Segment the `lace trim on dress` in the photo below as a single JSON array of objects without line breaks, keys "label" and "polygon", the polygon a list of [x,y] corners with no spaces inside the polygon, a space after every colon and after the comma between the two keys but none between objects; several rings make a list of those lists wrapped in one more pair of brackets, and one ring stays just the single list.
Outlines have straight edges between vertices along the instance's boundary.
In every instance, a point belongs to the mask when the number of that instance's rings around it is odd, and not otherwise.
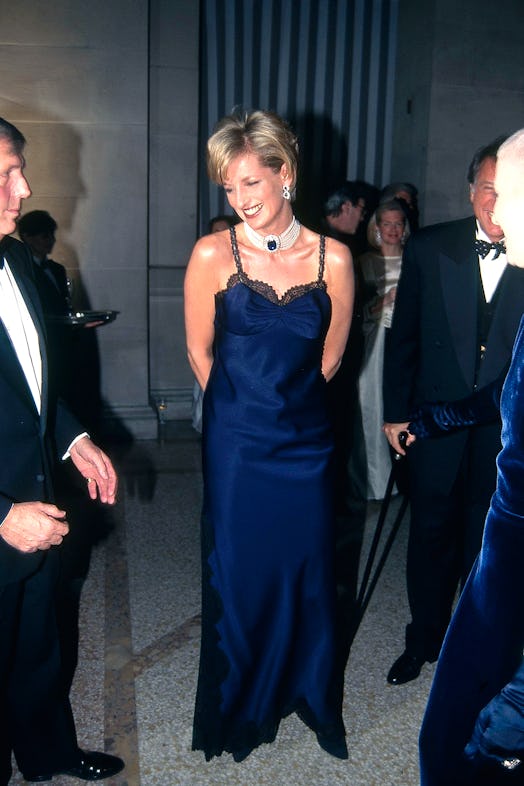
[{"label": "lace trim on dress", "polygon": [[228,279],[225,290],[218,291],[217,296],[221,296],[241,282],[271,302],[283,306],[302,296],[312,289],[326,289],[326,285],[323,279],[325,264],[325,248],[326,240],[324,235],[320,235],[319,252],[319,271],[316,281],[292,286],[280,296],[271,285],[266,282],[250,278],[243,269],[237,242],[235,227],[230,227],[230,233],[232,250],[237,272],[231,275]]}]

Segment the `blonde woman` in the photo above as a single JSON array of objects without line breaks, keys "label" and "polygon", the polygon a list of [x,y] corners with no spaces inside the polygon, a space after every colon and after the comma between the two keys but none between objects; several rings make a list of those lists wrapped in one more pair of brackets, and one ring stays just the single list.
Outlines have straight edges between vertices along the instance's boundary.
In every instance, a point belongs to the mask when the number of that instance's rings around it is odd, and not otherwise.
[{"label": "blonde woman", "polygon": [[348,334],[353,300],[353,276],[349,251],[338,242],[321,237],[300,224],[293,213],[292,200],[297,174],[297,141],[288,124],[269,111],[223,118],[208,142],[207,161],[210,178],[225,190],[229,203],[242,221],[237,226],[199,239],[191,256],[185,283],[186,328],[189,360],[203,390],[203,440],[204,499],[202,521],[203,573],[202,645],[192,747],[203,750],[207,759],[227,751],[239,762],[261,743],[274,741],[281,718],[295,711],[316,734],[320,745],[335,756],[347,757],[342,715],[342,681],[335,664],[335,582],[333,573],[332,442],[326,407],[326,383],[338,370]]},{"label": "blonde woman", "polygon": [[361,256],[358,261],[367,290],[372,293],[364,308],[364,356],[359,382],[359,393],[364,433],[367,467],[367,495],[369,499],[383,499],[391,468],[391,462],[388,442],[383,432],[382,380],[385,338],[387,330],[391,325],[398,282],[402,263],[402,248],[409,234],[409,227],[401,204],[395,200],[389,200],[379,205],[369,222],[367,230],[368,242],[373,249]]}]

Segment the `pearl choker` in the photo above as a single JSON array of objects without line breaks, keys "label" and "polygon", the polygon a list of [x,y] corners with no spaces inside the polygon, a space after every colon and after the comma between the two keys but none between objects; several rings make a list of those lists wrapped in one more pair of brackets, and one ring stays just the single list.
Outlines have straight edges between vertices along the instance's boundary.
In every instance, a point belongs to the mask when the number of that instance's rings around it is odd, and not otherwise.
[{"label": "pearl choker", "polygon": [[298,237],[300,230],[300,224],[294,215],[291,223],[281,235],[276,235],[272,234],[263,236],[250,227],[247,222],[243,222],[246,236],[253,245],[262,250],[268,251],[272,253],[279,250],[285,250],[293,246]]}]

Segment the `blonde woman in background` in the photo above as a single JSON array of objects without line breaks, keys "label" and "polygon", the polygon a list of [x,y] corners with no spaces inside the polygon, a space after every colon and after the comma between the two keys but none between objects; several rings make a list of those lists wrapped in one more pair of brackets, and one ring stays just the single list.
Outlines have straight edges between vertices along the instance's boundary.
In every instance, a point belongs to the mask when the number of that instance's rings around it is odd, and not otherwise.
[{"label": "blonde woman in background", "polygon": [[403,246],[409,235],[409,227],[402,205],[396,200],[389,200],[379,205],[369,222],[367,231],[368,241],[372,249],[358,258],[365,287],[364,332],[364,356],[359,382],[359,395],[362,414],[367,465],[367,499],[383,499],[391,468],[389,445],[383,431],[382,379],[385,337],[387,329],[391,326],[398,280],[400,275]]}]

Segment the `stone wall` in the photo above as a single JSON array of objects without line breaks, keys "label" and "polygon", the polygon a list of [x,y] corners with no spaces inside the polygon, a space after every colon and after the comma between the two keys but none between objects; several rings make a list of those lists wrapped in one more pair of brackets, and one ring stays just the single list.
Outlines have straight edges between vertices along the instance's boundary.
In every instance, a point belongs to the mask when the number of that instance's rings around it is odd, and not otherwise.
[{"label": "stone wall", "polygon": [[[55,217],[59,226],[53,257],[64,265],[74,285],[75,306],[118,310],[117,321],[97,329],[93,339],[99,364],[100,390],[104,403],[105,427],[118,427],[138,438],[156,435],[156,417],[150,390],[164,385],[190,387],[191,379],[185,360],[181,322],[181,271],[177,276],[175,300],[164,313],[156,305],[174,290],[156,271],[172,267],[182,270],[195,237],[198,82],[198,0],[114,0],[110,3],[100,0],[52,0],[46,3],[25,0],[2,10],[0,114],[20,127],[27,139],[27,176],[34,194],[23,210],[46,209]],[[173,377],[164,374],[164,360]]]},{"label": "stone wall", "polygon": [[521,0],[500,0],[496,4],[486,0],[400,0],[399,11],[392,180],[409,180],[419,187],[423,222],[427,224],[470,215],[466,177],[468,165],[476,149],[503,133],[510,133],[524,126],[524,10]]},{"label": "stone wall", "polygon": [[[182,291],[184,269],[197,233],[198,110],[199,0],[51,0],[47,3],[23,0],[2,10],[0,114],[20,127],[28,139],[26,172],[34,193],[24,209],[46,208],[60,224],[54,258],[65,265],[74,284],[77,305],[120,311],[116,321],[96,330],[96,346],[107,427],[117,427],[137,438],[156,435],[155,401],[166,399],[168,419],[190,416],[192,377],[185,355]],[[423,224],[469,214],[465,173],[474,149],[502,132],[511,132],[524,125],[524,17],[521,0],[400,0],[391,178],[412,181],[420,188]]]}]

